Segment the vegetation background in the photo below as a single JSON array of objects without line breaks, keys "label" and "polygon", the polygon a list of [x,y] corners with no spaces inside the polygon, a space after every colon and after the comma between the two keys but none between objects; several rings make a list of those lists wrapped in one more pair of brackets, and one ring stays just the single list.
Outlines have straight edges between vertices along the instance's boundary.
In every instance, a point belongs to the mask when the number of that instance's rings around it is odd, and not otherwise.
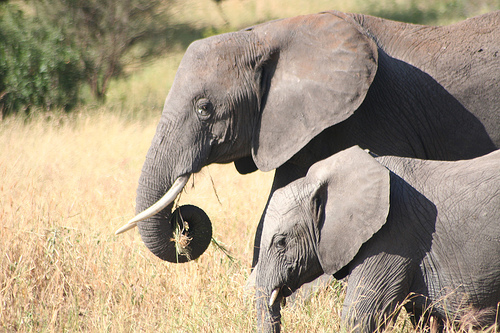
[{"label": "vegetation background", "polygon": [[[244,286],[249,275],[255,227],[265,204],[273,174],[257,172],[246,176],[239,176],[232,165],[212,165],[196,175],[181,198],[180,203],[192,203],[204,209],[212,219],[215,239],[229,254],[213,244],[197,261],[180,265],[161,262],[146,249],[136,230],[116,237],[113,232],[133,216],[137,180],[166,96],[185,48],[192,40],[273,19],[334,9],[371,14],[415,23],[445,24],[500,8],[500,1],[486,0],[354,0],[350,1],[330,0],[175,0],[163,2],[165,12],[154,22],[165,28],[154,38],[135,45],[124,53],[120,74],[111,77],[103,99],[94,96],[89,83],[82,83],[70,98],[73,108],[43,104],[27,108],[33,101],[21,102],[21,111],[4,117],[0,127],[0,332],[251,332],[256,331],[252,295]],[[339,330],[343,289],[341,283],[334,283],[307,300],[285,307],[283,314],[284,332],[334,332]],[[21,70],[26,63],[5,61],[5,53],[0,53],[0,83],[7,70]],[[19,6],[28,19],[34,15],[33,2],[9,1],[9,5]],[[412,332],[411,326],[404,313],[391,331]],[[0,30],[0,48],[7,38],[25,41],[26,34],[12,35]],[[144,50],[155,40],[163,47],[143,58]],[[0,102],[4,96],[5,86],[0,85]],[[49,57],[57,65],[58,52]],[[71,53],[67,56],[78,58],[79,54]]]}]

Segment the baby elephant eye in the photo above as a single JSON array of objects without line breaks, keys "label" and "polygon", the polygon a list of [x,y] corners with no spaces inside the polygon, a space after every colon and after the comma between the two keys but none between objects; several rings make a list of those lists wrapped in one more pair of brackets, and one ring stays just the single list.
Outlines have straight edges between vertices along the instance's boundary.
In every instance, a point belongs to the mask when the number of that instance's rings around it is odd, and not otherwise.
[{"label": "baby elephant eye", "polygon": [[198,101],[196,106],[196,110],[199,117],[203,119],[207,119],[211,117],[213,113],[213,105],[210,101],[206,99],[201,99],[203,100]]},{"label": "baby elephant eye", "polygon": [[276,247],[281,250],[282,248],[283,250],[286,246],[286,239],[283,237],[279,237],[281,238],[277,238],[275,242]]}]

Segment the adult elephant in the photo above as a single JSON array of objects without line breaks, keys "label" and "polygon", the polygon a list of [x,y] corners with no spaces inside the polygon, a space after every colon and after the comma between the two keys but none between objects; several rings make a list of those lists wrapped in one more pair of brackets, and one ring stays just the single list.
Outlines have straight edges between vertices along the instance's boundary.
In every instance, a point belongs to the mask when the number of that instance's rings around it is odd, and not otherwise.
[{"label": "adult elephant", "polygon": [[[445,160],[468,159],[491,152],[500,144],[500,55],[500,12],[491,13],[445,27],[420,26],[379,19],[373,17],[333,11],[269,22],[242,31],[215,36],[192,43],[181,61],[143,167],[137,192],[136,209],[139,215],[117,232],[121,232],[138,224],[141,237],[148,248],[159,258],[173,262],[188,261],[188,256],[179,256],[172,235],[171,219],[174,198],[181,191],[189,176],[208,164],[234,162],[241,174],[259,169],[265,171],[277,169],[271,192],[304,175],[313,163],[352,145],[358,145],[381,155],[393,155]],[[260,242],[261,218],[256,237],[256,249]],[[197,238],[186,234],[193,246]]]},{"label": "adult elephant", "polygon": [[343,324],[357,332],[372,332],[382,330],[385,323],[395,318],[403,304],[417,324],[428,315],[433,316],[438,327],[446,320],[461,322],[466,327],[483,328],[496,324],[500,298],[500,223],[500,150],[471,160],[459,161],[433,161],[387,156],[376,159],[358,147],[351,147],[313,165],[306,175],[274,193],[270,201],[262,238],[262,248],[256,270],[257,304],[261,331],[279,332],[280,299],[323,273],[331,274],[338,278],[349,277],[342,313]]}]

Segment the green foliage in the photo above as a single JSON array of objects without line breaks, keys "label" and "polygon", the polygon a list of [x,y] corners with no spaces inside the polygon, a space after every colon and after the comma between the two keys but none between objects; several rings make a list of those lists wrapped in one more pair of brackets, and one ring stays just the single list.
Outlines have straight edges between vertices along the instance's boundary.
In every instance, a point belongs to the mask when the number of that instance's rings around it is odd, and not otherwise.
[{"label": "green foliage", "polygon": [[[167,1],[157,0],[32,0],[28,2],[36,9],[38,18],[47,26],[59,27],[66,39],[70,40],[77,49],[84,72],[84,78],[89,85],[92,95],[98,100],[104,100],[109,83],[111,78],[119,76],[127,62],[126,56],[134,49],[137,54],[133,58],[145,58],[160,49],[165,43],[158,42],[158,37],[166,27],[165,20],[161,20]],[[140,44],[141,48],[134,48]]]},{"label": "green foliage", "polygon": [[2,116],[20,111],[28,112],[34,107],[43,110],[58,108],[70,109],[79,102],[82,84],[86,83],[92,96],[99,101],[104,101],[111,78],[120,76],[126,66],[134,62],[138,63],[160,53],[166,48],[165,30],[169,28],[163,15],[168,1],[156,0],[26,0],[15,4],[0,2],[0,111]]},{"label": "green foliage", "polygon": [[28,112],[33,106],[48,109],[55,107],[69,109],[77,103],[81,74],[77,53],[66,41],[60,31],[42,26],[34,20],[27,17],[12,4],[0,4],[0,111],[2,116],[20,111]]}]

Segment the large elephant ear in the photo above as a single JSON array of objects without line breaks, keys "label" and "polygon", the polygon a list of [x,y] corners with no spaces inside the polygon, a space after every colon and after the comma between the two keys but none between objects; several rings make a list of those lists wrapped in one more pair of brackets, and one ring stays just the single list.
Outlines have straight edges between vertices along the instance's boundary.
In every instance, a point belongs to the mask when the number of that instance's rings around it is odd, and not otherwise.
[{"label": "large elephant ear", "polygon": [[361,246],[368,240],[385,224],[389,209],[390,185],[390,171],[380,164],[366,152],[356,146],[335,154],[329,158],[315,164],[311,167],[306,177],[308,183],[315,182],[321,184],[315,196],[320,200],[323,209],[321,217],[317,220],[319,232],[318,249],[319,260],[325,273],[334,274],[349,263],[358,252]]},{"label": "large elephant ear", "polygon": [[251,28],[269,48],[272,54],[263,67],[263,86],[268,86],[263,95],[261,117],[254,131],[252,146],[252,152],[255,163],[262,171],[268,171],[278,167],[288,160],[324,129],[343,121],[353,114],[363,101],[376,73],[378,59],[377,46],[373,41],[358,30],[359,26],[351,19],[347,20],[331,13],[322,13],[271,22]]}]

